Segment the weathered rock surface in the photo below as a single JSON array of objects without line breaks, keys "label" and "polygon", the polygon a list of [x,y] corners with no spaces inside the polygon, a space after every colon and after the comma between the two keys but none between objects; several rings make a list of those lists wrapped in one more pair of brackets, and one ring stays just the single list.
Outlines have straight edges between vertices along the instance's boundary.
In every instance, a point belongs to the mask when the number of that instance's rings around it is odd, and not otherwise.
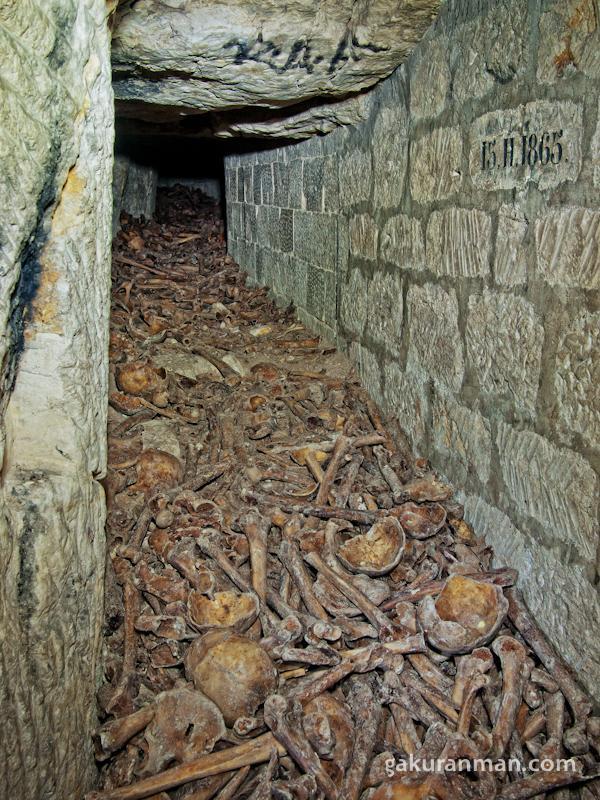
[{"label": "weathered rock surface", "polygon": [[502,422],[498,427],[497,441],[501,469],[511,502],[519,513],[526,517],[534,517],[544,528],[546,537],[552,542],[559,542],[584,559],[593,559],[597,549],[599,535],[594,522],[598,499],[598,479],[592,468],[579,454],[567,449],[557,448],[535,433],[527,431],[517,431]]},{"label": "weathered rock surface", "polygon": [[0,440],[3,451],[0,497],[0,616],[0,783],[2,796],[27,800],[63,800],[82,796],[94,781],[95,771],[90,736],[94,723],[105,562],[104,493],[98,482],[106,468],[106,414],[113,129],[107,13],[112,5],[101,0],[22,0],[0,4],[1,75],[0,156],[0,188],[5,199],[0,215],[0,315],[2,371],[0,378]]},{"label": "weathered rock surface", "polygon": [[600,602],[596,588],[589,581],[582,566],[565,557],[558,547],[547,548],[515,526],[502,511],[476,496],[467,496],[465,500],[465,517],[493,548],[495,566],[506,563],[519,564],[519,584],[530,609],[536,616],[560,653],[572,666],[581,680],[591,686],[597,686],[600,667],[596,644],[598,626],[600,619]]},{"label": "weathered rock surface", "polygon": [[[118,13],[113,38],[114,87],[120,114],[152,122],[179,122],[190,132],[189,124],[217,136],[246,135],[260,136],[279,135],[302,137],[331,130],[337,125],[357,122],[365,118],[364,98],[356,96],[389,74],[403,62],[435,17],[440,0],[332,1],[299,0],[292,5],[270,0],[260,3],[244,0],[227,3],[199,3],[194,0],[146,0],[123,4]],[[182,121],[182,116],[220,112],[216,117]]]},{"label": "weathered rock surface", "polygon": [[415,374],[427,373],[437,382],[456,392],[461,388],[464,372],[464,361],[458,325],[458,304],[455,290],[445,291],[435,284],[427,284],[423,286],[410,286],[407,295],[408,320],[410,333],[410,340],[407,360],[408,368]]},{"label": "weathered rock surface", "polygon": [[443,467],[455,474],[463,486],[470,474],[475,475],[485,486],[490,476],[490,457],[492,446],[489,424],[479,412],[470,410],[442,392],[435,391],[432,408],[432,424],[433,442]]},{"label": "weathered rock surface", "polygon": [[600,361],[598,357],[597,349],[600,338],[600,313],[591,314],[585,313],[575,321],[560,342],[557,350],[555,384],[555,390],[558,403],[559,424],[568,441],[572,438],[571,434],[579,434],[589,447],[598,449],[600,441]]},{"label": "weathered rock surface", "polygon": [[537,396],[544,334],[544,330],[533,306],[524,299],[507,293],[485,291],[481,297],[473,296],[469,298],[469,313],[467,325],[467,356],[474,368],[482,394],[509,400],[520,410],[533,412]]}]

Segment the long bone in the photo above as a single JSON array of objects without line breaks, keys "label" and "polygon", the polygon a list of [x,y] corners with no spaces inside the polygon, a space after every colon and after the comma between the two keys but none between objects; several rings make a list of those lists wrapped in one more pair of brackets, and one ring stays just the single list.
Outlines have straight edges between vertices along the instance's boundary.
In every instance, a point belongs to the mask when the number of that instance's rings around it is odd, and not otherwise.
[{"label": "long bone", "polygon": [[525,647],[517,640],[509,636],[501,636],[493,642],[492,649],[500,658],[502,669],[502,697],[492,733],[492,758],[501,758],[508,744],[515,722],[528,674],[526,667],[527,656]]}]

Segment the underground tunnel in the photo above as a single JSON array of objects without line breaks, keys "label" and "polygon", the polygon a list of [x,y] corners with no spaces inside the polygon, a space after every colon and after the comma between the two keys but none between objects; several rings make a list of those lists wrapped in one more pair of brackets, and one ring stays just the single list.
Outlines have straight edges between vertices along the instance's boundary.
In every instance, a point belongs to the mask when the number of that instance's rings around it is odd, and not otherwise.
[{"label": "underground tunnel", "polygon": [[299,0],[295,3],[193,0],[4,0],[0,5],[1,186],[0,563],[0,797],[12,800],[272,800],[503,800],[600,798],[600,605],[598,594],[600,239],[600,9],[597,0]]}]

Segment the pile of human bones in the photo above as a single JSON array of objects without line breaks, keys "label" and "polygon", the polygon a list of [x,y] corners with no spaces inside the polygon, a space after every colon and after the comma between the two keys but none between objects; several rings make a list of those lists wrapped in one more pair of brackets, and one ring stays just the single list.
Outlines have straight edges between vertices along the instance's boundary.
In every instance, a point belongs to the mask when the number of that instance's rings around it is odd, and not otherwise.
[{"label": "pile of human bones", "polygon": [[[532,618],[515,586],[516,572],[492,566],[492,552],[464,520],[462,508],[424,460],[412,460],[396,448],[390,430],[343,357],[272,302],[264,288],[253,288],[225,250],[223,224],[216,209],[193,190],[177,188],[161,196],[158,220],[142,224],[125,217],[115,245],[112,306],[109,472],[105,485],[109,512],[104,684],[98,694],[101,722],[95,738],[96,757],[101,767],[101,789],[89,796],[98,800],[142,798],[192,800],[324,798],[385,800],[499,798],[514,800],[545,795],[599,798],[600,721],[588,699]],[[510,770],[470,769],[476,758],[503,759]],[[411,755],[423,765],[438,763],[435,771],[407,767]],[[529,768],[533,758],[557,765],[545,771]]]}]

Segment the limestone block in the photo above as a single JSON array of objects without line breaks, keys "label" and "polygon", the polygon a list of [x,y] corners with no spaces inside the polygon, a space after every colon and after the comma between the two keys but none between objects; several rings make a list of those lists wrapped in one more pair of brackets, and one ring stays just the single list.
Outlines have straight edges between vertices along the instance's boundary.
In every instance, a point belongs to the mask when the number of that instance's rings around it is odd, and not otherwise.
[{"label": "limestone block", "polygon": [[299,307],[297,311],[298,319],[310,330],[314,332],[321,337],[323,343],[333,344],[336,340],[336,332],[335,327],[331,327],[311,315],[303,308]]},{"label": "limestone block", "polygon": [[432,430],[433,442],[439,462],[451,481],[457,485],[464,485],[470,477],[476,477],[484,486],[489,479],[492,442],[489,423],[479,412],[471,410],[446,394],[436,389],[432,405]]},{"label": "limestone block", "polygon": [[600,187],[600,100],[599,98],[596,130],[591,141],[591,158],[593,169],[593,182],[595,187]]},{"label": "limestone block", "polygon": [[540,376],[542,347],[544,338],[544,330],[532,304],[522,298],[509,294],[484,290],[483,296],[470,296],[469,303],[466,339],[468,361],[475,368],[481,392],[497,398],[510,399],[518,409],[532,413],[535,407]]},{"label": "limestone block", "polygon": [[[248,203],[253,202],[253,188],[254,184],[253,165],[249,164],[246,164],[241,167],[242,174],[242,178],[241,182],[243,190],[243,202]],[[275,204],[281,205],[279,202]]]},{"label": "limestone block", "polygon": [[462,344],[458,327],[458,306],[456,294],[452,288],[448,293],[437,285],[427,284],[421,287],[413,285],[409,287],[407,298],[407,317],[410,338],[407,363],[409,371],[422,376],[429,376],[442,385],[458,393],[462,383],[464,371]]},{"label": "limestone block", "polygon": [[558,543],[588,564],[595,564],[599,534],[597,526],[598,477],[585,459],[573,451],[555,446],[537,434],[527,431],[518,431],[503,423],[498,424],[497,444],[502,473],[510,501],[514,502],[517,512],[524,517],[532,517],[544,527],[545,536],[551,541]]},{"label": "limestone block", "polygon": [[377,271],[369,283],[367,303],[368,308],[366,334],[371,337],[387,351],[391,353],[398,353],[402,334],[403,308],[402,282],[397,274]]},{"label": "limestone block", "polygon": [[486,190],[524,188],[530,183],[536,183],[540,190],[553,188],[567,181],[576,181],[581,168],[582,152],[582,105],[569,101],[552,101],[540,100],[513,108],[489,112],[478,118],[471,126],[469,138],[469,172],[474,185],[478,188]]},{"label": "limestone block", "polygon": [[278,249],[283,252],[287,253],[293,251],[293,213],[291,209],[278,209]]},{"label": "limestone block", "polygon": [[358,150],[354,150],[348,155],[340,159],[339,166],[340,204],[342,208],[348,208],[364,201],[368,200],[371,191],[372,177],[372,160],[370,151],[365,152]]},{"label": "limestone block", "polygon": [[274,197],[274,204],[279,207],[290,207],[290,163],[273,162]]},{"label": "limestone block", "polygon": [[453,77],[452,92],[460,104],[484,96],[499,84],[507,84],[523,75],[528,65],[528,41],[527,32],[529,28],[527,4],[510,0],[497,0],[488,6],[485,13],[473,13],[463,4],[456,4],[454,14],[463,14],[466,19],[460,18],[449,34],[450,60]]},{"label": "limestone block", "polygon": [[351,218],[349,227],[350,243],[350,253],[359,258],[373,261],[377,259],[378,238],[379,234],[377,225],[374,219],[368,214],[361,214]]},{"label": "limestone block", "polygon": [[585,289],[600,289],[600,213],[591,209],[566,206],[546,211],[537,221],[535,227],[535,236],[537,255],[537,268],[540,275],[552,286],[578,287]]},{"label": "limestone block", "polygon": [[258,224],[257,213],[258,207],[247,203],[243,205],[243,237],[247,242],[258,243]]},{"label": "limestone block", "polygon": [[324,162],[323,158],[310,158],[303,161],[303,196],[304,202],[303,206],[306,210],[324,212]]},{"label": "limestone block", "polygon": [[445,36],[428,42],[426,47],[419,48],[411,62],[409,71],[411,78],[411,115],[417,119],[436,116],[444,110],[449,89],[451,76],[448,61],[448,42]]},{"label": "limestone block", "polygon": [[392,208],[399,205],[403,196],[408,160],[408,113],[404,105],[398,104],[390,108],[384,107],[379,110],[373,129],[371,144],[373,155],[373,204],[375,208]]},{"label": "limestone block", "polygon": [[449,198],[454,195],[461,189],[463,176],[462,163],[462,134],[460,128],[440,128],[411,143],[410,150],[411,169],[410,174],[410,187],[413,200],[419,203],[425,203]]},{"label": "limestone block", "polygon": [[273,163],[259,164],[255,169],[258,173],[260,178],[261,186],[262,204],[271,205],[274,203],[274,188],[273,167]]},{"label": "limestone block", "polygon": [[375,402],[379,405],[383,405],[382,378],[382,371],[381,366],[375,353],[359,343],[351,352],[351,356],[355,362],[359,376],[364,387]]},{"label": "limestone block", "polygon": [[577,318],[563,336],[557,348],[555,380],[555,389],[559,424],[569,439],[571,434],[579,434],[586,446],[600,450],[600,361],[598,354],[600,339],[600,313],[591,314],[585,313]]},{"label": "limestone block", "polygon": [[[234,166],[226,156],[224,159],[224,175],[225,193],[231,197],[238,201],[243,201],[243,196],[239,197],[239,175],[241,172],[241,168]],[[119,156],[115,156],[115,161],[113,175],[116,174],[119,160]],[[161,185],[168,185],[168,181],[166,184],[161,181]]]},{"label": "limestone block", "polygon": [[504,204],[499,208],[494,268],[494,278],[497,283],[509,286],[525,284],[527,275],[527,253],[524,241],[528,228],[528,223],[522,211],[513,205]]},{"label": "limestone block", "polygon": [[278,238],[278,209],[267,206],[257,206],[256,211],[256,235],[258,244],[262,247],[271,249],[275,249]]},{"label": "limestone block", "polygon": [[417,375],[404,372],[397,363],[393,362],[385,366],[385,389],[384,406],[397,421],[409,440],[416,454],[424,454],[425,450],[426,435],[428,428],[429,406],[426,387],[422,379]]},{"label": "limestone block", "polygon": [[324,157],[324,164],[323,191],[323,210],[327,213],[337,213],[340,208],[340,196],[339,177],[338,173],[339,169],[337,155]]},{"label": "limestone block", "polygon": [[301,211],[293,211],[293,231],[294,251],[300,257],[322,269],[335,270],[337,254],[337,220],[335,216]]},{"label": "limestone block", "polygon": [[426,244],[427,264],[432,271],[439,275],[448,275],[452,277],[471,277],[488,275],[490,268],[489,261],[491,245],[491,220],[488,214],[478,210],[469,210],[458,208],[452,208],[442,211],[435,211],[430,215],[426,235]]},{"label": "limestone block", "polygon": [[280,205],[288,205],[293,209],[298,209],[302,208],[303,201],[302,192],[302,161],[300,158],[292,159],[287,162],[287,169],[289,173],[289,203]]},{"label": "limestone block", "polygon": [[263,204],[268,205],[273,203],[274,197],[273,168],[271,163],[260,163],[253,167],[253,182],[254,186],[253,193],[253,202],[257,205]]},{"label": "limestone block", "polygon": [[289,304],[289,298],[291,295],[291,278],[290,280],[288,257],[272,250],[267,249],[263,249],[262,254],[263,267],[268,278],[265,282],[268,286],[275,296],[277,302],[281,304]]},{"label": "limestone block", "polygon": [[239,238],[244,238],[245,229],[244,226],[244,213],[245,209],[241,203],[231,202],[227,206],[227,214],[228,234],[232,239]]},{"label": "limestone block", "polygon": [[233,243],[233,246],[228,249],[229,255],[241,266],[243,270],[247,271],[252,278],[256,277],[256,245],[245,241],[241,240]]},{"label": "limestone block", "polygon": [[307,302],[307,291],[308,277],[310,266],[307,262],[294,256],[290,256],[288,272],[290,289],[290,297],[298,308],[302,307],[306,308]]},{"label": "limestone block", "polygon": [[590,583],[585,571],[579,564],[570,562],[563,557],[559,548],[547,548],[517,528],[505,514],[479,497],[469,495],[465,500],[465,518],[474,528],[477,535],[482,535],[495,550],[494,567],[510,566],[519,569],[518,584],[533,615],[557,650],[573,669],[582,683],[592,696],[599,700],[600,672],[600,647],[597,632],[600,621],[600,602],[596,588]]},{"label": "limestone block", "polygon": [[125,178],[123,193],[120,199],[120,211],[124,211],[136,218],[144,217],[147,221],[151,219],[154,213],[156,201],[157,181],[157,171],[151,167],[136,163],[130,159],[126,159]]},{"label": "limestone block", "polygon": [[350,248],[349,231],[349,225],[347,216],[339,214],[338,219],[338,230],[337,253],[337,263],[336,267],[338,278],[338,283],[341,283],[342,277],[346,275],[348,270],[348,264]]},{"label": "limestone block", "polygon": [[[228,192],[230,192],[229,196],[236,197],[237,201],[242,203],[245,202],[245,189],[244,184],[245,174],[249,168],[240,165],[232,169],[236,174],[231,176],[231,186],[227,185],[227,168],[225,172],[225,195],[228,196]],[[202,189],[210,196],[214,196],[221,200],[219,182],[215,181],[217,185],[216,192],[210,190],[208,185],[206,190]]]},{"label": "limestone block", "polygon": [[233,259],[241,266],[245,269],[241,255],[240,251],[242,242],[235,239],[228,232],[227,247],[227,252],[229,256]]},{"label": "limestone block", "polygon": [[307,276],[306,299],[306,307],[309,313],[316,318],[331,325],[335,319],[335,278],[334,273],[320,269],[311,264],[308,268]]},{"label": "limestone block", "polygon": [[402,269],[421,270],[425,268],[425,247],[423,234],[420,221],[403,214],[399,214],[389,218],[385,224],[380,237],[380,259],[394,264]]},{"label": "limestone block", "polygon": [[360,338],[364,327],[367,311],[367,280],[357,268],[348,273],[346,280],[340,285],[340,321],[346,330]]},{"label": "limestone block", "polygon": [[555,0],[541,16],[539,24],[540,40],[538,55],[537,80],[552,84],[580,73],[596,79],[600,78],[600,34],[597,5],[591,0]]}]

